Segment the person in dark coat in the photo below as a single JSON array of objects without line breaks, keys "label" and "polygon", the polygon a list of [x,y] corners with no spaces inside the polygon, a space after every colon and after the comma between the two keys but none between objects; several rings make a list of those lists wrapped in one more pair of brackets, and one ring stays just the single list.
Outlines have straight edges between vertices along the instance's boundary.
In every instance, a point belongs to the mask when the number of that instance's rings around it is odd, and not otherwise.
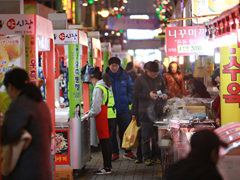
[{"label": "person in dark coat", "polygon": [[[157,141],[158,137],[157,128],[153,126],[153,120],[151,118],[148,110],[151,105],[156,103],[156,102],[160,96],[157,92],[161,91],[161,99],[166,100],[168,97],[167,93],[167,89],[163,80],[159,73],[159,65],[155,62],[149,62],[144,65],[145,74],[137,78],[134,84],[133,97],[132,120],[137,118],[140,122],[141,126],[141,133],[142,155],[146,165],[148,166],[153,164],[153,160],[158,159],[159,154],[157,145]],[[152,153],[150,147],[150,141],[152,144]],[[140,161],[142,159],[137,159]]]},{"label": "person in dark coat", "polygon": [[219,139],[219,137],[211,130],[206,129],[202,130],[196,132],[191,138],[190,145],[191,143],[191,150],[187,158],[183,159],[176,163],[170,166],[166,171],[166,180],[222,180],[222,178],[218,171],[216,166],[219,158],[219,150],[220,146],[227,147],[227,144]]},{"label": "person in dark coat", "polygon": [[32,135],[32,140],[28,148],[22,151],[22,152],[14,170],[7,176],[3,177],[4,180],[51,180],[53,171],[51,165],[51,141],[52,125],[51,114],[49,109],[47,105],[44,101],[40,91],[35,85],[29,82],[29,78],[27,73],[25,70],[18,68],[9,71],[5,74],[4,85],[6,88],[8,94],[12,101],[7,110],[4,117],[1,135],[2,145],[7,145],[16,142],[20,137],[23,129],[28,131]]},{"label": "person in dark coat", "polygon": [[125,69],[127,74],[131,77],[132,82],[134,82],[137,77],[137,73],[134,67],[133,68],[133,63],[131,62],[129,62],[126,67],[126,69]]},{"label": "person in dark coat", "polygon": [[[119,149],[116,134],[116,127],[118,124],[119,130],[120,146],[121,148],[122,143],[123,135],[131,120],[131,116],[129,108],[130,103],[131,105],[132,98],[132,94],[133,84],[131,79],[129,75],[125,72],[121,66],[121,62],[119,58],[115,57],[111,57],[108,62],[108,67],[106,68],[106,72],[109,76],[111,80],[112,88],[114,96],[115,106],[117,114],[117,119],[115,123],[115,127],[113,131],[112,141],[112,145],[113,149],[112,148],[113,155],[112,159],[115,160],[119,159]],[[131,160],[135,160],[135,157],[131,151],[132,150],[125,150],[125,155],[124,153],[123,158]]]},{"label": "person in dark coat", "polygon": [[195,78],[191,75],[188,76],[183,78],[186,80],[189,80],[190,88],[190,96],[192,97],[207,98],[211,98],[211,97],[208,91],[207,90],[207,89],[203,82]]}]

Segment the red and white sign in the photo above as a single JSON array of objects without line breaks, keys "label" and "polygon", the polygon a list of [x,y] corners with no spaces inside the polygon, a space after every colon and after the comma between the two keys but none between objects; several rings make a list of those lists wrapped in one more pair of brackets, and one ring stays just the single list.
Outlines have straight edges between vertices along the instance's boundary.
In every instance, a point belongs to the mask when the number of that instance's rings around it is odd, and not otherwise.
[{"label": "red and white sign", "polygon": [[202,54],[204,49],[203,46],[205,41],[206,34],[206,30],[205,26],[188,26],[184,27],[167,27],[166,30],[166,42],[167,56],[185,56],[197,54]]},{"label": "red and white sign", "polygon": [[1,15],[0,18],[1,23],[0,30],[0,34],[16,34],[31,35],[36,33],[36,28],[35,17],[37,16],[31,15]]},{"label": "red and white sign", "polygon": [[55,44],[78,44],[79,41],[78,30],[54,30],[54,38]]}]

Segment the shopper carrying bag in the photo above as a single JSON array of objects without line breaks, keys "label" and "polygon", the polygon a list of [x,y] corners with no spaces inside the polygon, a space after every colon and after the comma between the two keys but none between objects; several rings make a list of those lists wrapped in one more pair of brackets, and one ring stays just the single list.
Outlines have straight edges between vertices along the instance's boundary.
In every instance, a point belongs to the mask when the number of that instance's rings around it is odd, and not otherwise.
[{"label": "shopper carrying bag", "polygon": [[137,122],[136,120],[132,120],[126,130],[124,134],[123,139],[122,148],[128,149],[132,149],[137,147],[138,145],[139,144],[137,134],[138,136],[138,132],[140,128],[141,127],[137,126]]}]

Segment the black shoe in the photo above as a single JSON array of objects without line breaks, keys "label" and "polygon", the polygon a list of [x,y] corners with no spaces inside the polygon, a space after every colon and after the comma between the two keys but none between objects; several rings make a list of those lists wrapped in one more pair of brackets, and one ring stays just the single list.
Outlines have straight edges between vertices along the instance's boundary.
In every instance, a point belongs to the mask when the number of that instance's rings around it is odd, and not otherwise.
[{"label": "black shoe", "polygon": [[100,169],[95,173],[98,175],[102,175],[111,174],[112,173],[111,169],[106,168],[102,168]]}]

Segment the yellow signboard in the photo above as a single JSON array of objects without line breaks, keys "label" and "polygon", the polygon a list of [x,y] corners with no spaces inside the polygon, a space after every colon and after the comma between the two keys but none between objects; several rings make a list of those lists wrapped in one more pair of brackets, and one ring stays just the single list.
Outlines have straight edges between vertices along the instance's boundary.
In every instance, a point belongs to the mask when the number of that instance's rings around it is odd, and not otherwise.
[{"label": "yellow signboard", "polygon": [[234,122],[239,122],[240,120],[240,47],[236,45],[231,45],[233,46],[222,47],[220,48],[221,60],[220,72],[221,82],[220,88],[221,94],[221,117],[222,125],[229,124],[227,123]]}]

